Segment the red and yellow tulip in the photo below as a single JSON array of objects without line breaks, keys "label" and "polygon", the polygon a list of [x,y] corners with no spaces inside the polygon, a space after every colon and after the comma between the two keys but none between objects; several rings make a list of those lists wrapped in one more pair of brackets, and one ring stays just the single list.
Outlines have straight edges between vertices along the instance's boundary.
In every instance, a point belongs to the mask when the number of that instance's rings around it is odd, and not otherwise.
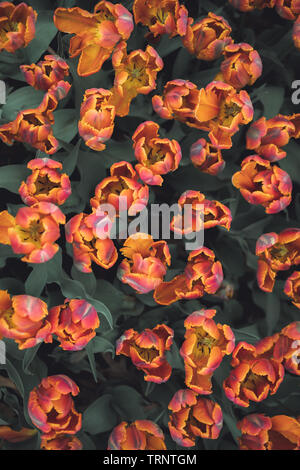
[{"label": "red and yellow tulip", "polygon": [[150,185],[162,185],[163,181],[162,175],[175,171],[178,167],[182,157],[181,149],[179,144],[175,139],[160,138],[158,133],[159,129],[159,125],[152,121],[146,121],[139,125],[132,137],[135,156],[139,163],[135,167],[135,169],[138,173],[141,180]]},{"label": "red and yellow tulip", "polygon": [[260,288],[267,292],[272,292],[274,285],[276,276],[278,271],[284,271],[295,265],[300,264],[300,229],[290,228],[284,230],[278,234],[274,232],[266,233],[259,237],[256,244],[256,254],[258,257],[257,281]]},{"label": "red and yellow tulip", "polygon": [[268,397],[266,396],[275,394],[284,377],[284,368],[280,361],[275,360],[272,356],[272,351],[278,335],[274,338],[268,337],[262,340],[256,345],[249,344],[245,342],[240,342],[235,348],[232,354],[232,360],[231,364],[233,368],[229,375],[224,381],[223,386],[227,398],[236,404],[243,407],[248,407],[251,401],[260,402]]},{"label": "red and yellow tulip", "polygon": [[154,241],[150,235],[138,232],[127,239],[120,251],[126,257],[121,263],[118,269],[118,278],[124,283],[129,285],[140,294],[146,294],[156,289],[163,280],[171,260],[169,249],[166,241]]},{"label": "red and yellow tulip", "polygon": [[55,242],[60,236],[60,232],[59,225],[65,223],[65,216],[56,205],[48,202],[39,202],[30,207],[22,207],[17,213],[16,217],[11,216],[7,211],[0,212],[0,243],[11,245],[13,251],[17,254],[25,254],[22,260],[31,263],[42,263],[47,261],[53,257],[57,252],[59,247]]},{"label": "red and yellow tulip", "polygon": [[180,5],[179,0],[134,0],[133,9],[134,19],[137,24],[140,23],[148,27],[154,37],[159,36],[163,34],[167,34],[171,37],[178,35],[182,36],[186,35],[187,25],[189,21],[188,12],[184,5]]},{"label": "red and yellow tulip", "polygon": [[183,38],[183,44],[191,54],[196,56],[200,60],[212,61],[220,57],[225,46],[232,43],[233,40],[230,36],[232,30],[229,24],[222,16],[218,16],[211,12],[209,12],[207,17],[199,21],[192,24],[188,24],[186,33]]},{"label": "red and yellow tulip", "polygon": [[235,343],[234,335],[230,327],[227,325],[216,324],[213,318],[216,314],[216,310],[200,310],[193,313],[187,317],[184,323],[186,331],[185,336],[185,340],[181,346],[180,353],[183,358],[185,367],[185,384],[191,389],[200,394],[208,394],[212,393],[211,378],[214,372],[220,365],[224,356],[232,353]]},{"label": "red and yellow tulip", "polygon": [[100,323],[96,309],[88,302],[82,299],[65,299],[64,304],[53,307],[49,310],[49,320],[52,326],[52,333],[56,335],[60,343],[60,347],[64,350],[73,351],[77,351],[83,349],[96,334],[95,329],[99,327]]},{"label": "red and yellow tulip", "polygon": [[114,129],[114,121],[116,112],[115,107],[111,102],[112,95],[111,91],[100,88],[98,89],[93,88],[85,91],[83,100],[80,111],[80,118],[78,122],[78,127],[79,133],[87,146],[96,151],[102,151],[106,147],[105,142],[110,139]]},{"label": "red and yellow tulip", "polygon": [[241,164],[241,170],[235,173],[232,178],[232,183],[236,188],[240,190],[241,195],[251,204],[264,206],[266,214],[274,214],[279,212],[286,208],[291,203],[292,197],[292,182],[290,176],[283,170],[276,165],[272,166],[270,162],[257,155],[251,155],[243,160]]},{"label": "red and yellow tulip", "polygon": [[223,53],[224,59],[220,66],[221,72],[221,80],[231,85],[238,91],[248,85],[253,85],[257,79],[262,75],[262,62],[259,53],[250,45],[246,43],[240,43],[238,44],[229,44],[224,47]]},{"label": "red and yellow tulip", "polygon": [[172,439],[179,445],[185,447],[191,447],[195,446],[197,437],[204,439],[217,439],[223,426],[223,415],[220,405],[208,398],[198,397],[196,393],[188,389],[181,389],[176,392],[168,406],[170,413],[168,426]]},{"label": "red and yellow tulip", "polygon": [[[190,190],[183,193],[178,200],[178,205],[181,210],[180,214],[174,216],[171,222],[171,228],[175,233],[184,234],[189,234],[193,232],[196,232],[202,229],[208,229],[217,226],[225,227],[228,231],[230,229],[232,218],[230,210],[223,204],[218,201],[212,201],[205,198],[205,195],[197,191]],[[188,206],[191,210],[190,217],[186,217],[185,210]]]},{"label": "red and yellow tulip", "polygon": [[[115,208],[117,216],[119,215],[119,210],[128,211],[129,216],[134,216],[145,208],[148,202],[149,196],[149,189],[147,185],[143,185],[136,180],[138,180],[138,176],[132,165],[125,161],[121,161],[112,165],[110,169],[110,176],[102,180],[96,187],[94,196],[90,201],[92,208],[95,209],[106,203],[110,204]],[[120,202],[120,198],[122,198],[122,205]]]},{"label": "red and yellow tulip", "polygon": [[8,52],[13,53],[18,49],[26,47],[32,40],[35,36],[35,25],[37,18],[37,12],[30,6],[23,2],[17,5],[10,2],[5,1],[0,3],[0,51],[5,50]]},{"label": "red and yellow tulip", "polygon": [[153,47],[148,45],[144,51],[140,49],[132,51],[127,55],[127,43],[123,41],[115,48],[112,58],[112,63],[115,73],[114,85],[111,90],[112,94],[110,101],[115,107],[116,115],[123,117],[129,114],[131,101],[139,94],[147,95],[156,88],[156,79],[158,72],[162,70],[164,65],[162,59]]},{"label": "red and yellow tulip", "polygon": [[151,329],[146,329],[140,333],[132,329],[126,330],[118,340],[116,344],[116,355],[124,355],[131,358],[132,362],[138,370],[141,370],[145,373],[144,378],[145,381],[152,382],[159,384],[166,382],[171,377],[172,368],[165,358],[165,354],[170,348],[172,346],[174,331],[165,324],[161,324]]},{"label": "red and yellow tulip", "polygon": [[209,142],[202,138],[196,141],[192,145],[190,149],[190,158],[193,165],[199,170],[204,173],[207,173],[213,175],[217,175],[224,169],[225,165],[225,161],[223,159],[221,151],[219,148],[215,147]]},{"label": "red and yellow tulip", "polygon": [[39,158],[30,161],[26,166],[33,172],[26,180],[22,182],[19,189],[19,193],[24,203],[25,204],[31,206],[39,202],[48,202],[58,205],[62,205],[71,194],[71,185],[69,177],[65,174],[60,172],[62,165],[60,162],[47,158]]},{"label": "red and yellow tulip", "polygon": [[18,344],[20,350],[30,348],[42,342],[52,343],[51,325],[48,313],[47,304],[38,298],[28,295],[15,295],[11,297],[6,290],[0,290],[0,337],[11,338]]},{"label": "red and yellow tulip", "polygon": [[72,397],[78,395],[79,389],[75,382],[66,375],[53,375],[42,379],[41,383],[30,392],[28,400],[28,412],[33,424],[42,432],[42,439],[50,440],[61,435],[69,434],[74,435],[81,429],[82,419],[82,415],[76,411]]},{"label": "red and yellow tulip", "polygon": [[165,305],[169,305],[181,299],[195,299],[203,296],[205,293],[210,294],[214,294],[219,288],[223,280],[223,272],[221,263],[219,261],[215,261],[215,255],[213,251],[205,247],[193,251],[189,254],[187,264],[184,273],[178,275],[169,282],[163,282],[154,290],[154,299],[158,304]]},{"label": "red and yellow tulip", "polygon": [[72,244],[73,250],[74,264],[78,270],[88,273],[92,272],[91,263],[93,262],[105,269],[110,269],[116,262],[118,258],[118,253],[112,240],[108,236],[99,236],[97,228],[97,219],[95,219],[95,212],[89,215],[84,213],[79,213],[70,219],[65,226],[66,240],[67,242]]},{"label": "red and yellow tulip", "polygon": [[263,414],[255,413],[250,415],[245,416],[242,420],[237,423],[238,428],[241,432],[241,437],[239,437],[239,444],[240,450],[300,450],[300,423],[299,419],[284,415],[278,415],[271,417],[266,416]]},{"label": "red and yellow tulip", "polygon": [[109,437],[107,450],[166,450],[163,431],[154,422],[147,420],[136,420],[130,424],[124,421],[123,421],[113,429]]},{"label": "red and yellow tulip", "polygon": [[99,71],[104,63],[110,56],[118,42],[129,38],[133,29],[133,19],[131,14],[125,7],[120,4],[114,4],[108,1],[100,1],[94,8],[93,14],[78,7],[70,8],[57,8],[54,13],[54,22],[59,31],[76,35],[71,38],[69,52],[71,58],[80,55],[77,70],[78,75],[83,76],[87,76],[95,73]]}]

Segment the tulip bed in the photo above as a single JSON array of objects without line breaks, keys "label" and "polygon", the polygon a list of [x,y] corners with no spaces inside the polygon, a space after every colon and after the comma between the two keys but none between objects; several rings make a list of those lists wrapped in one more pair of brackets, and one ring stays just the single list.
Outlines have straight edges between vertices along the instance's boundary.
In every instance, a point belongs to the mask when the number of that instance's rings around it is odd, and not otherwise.
[{"label": "tulip bed", "polygon": [[[57,0],[0,2],[0,377],[0,448],[18,450],[300,450],[300,317],[300,109],[297,89],[300,78],[300,2],[296,0],[114,0],[110,1]],[[113,226],[125,216],[128,225],[156,204],[177,205],[182,211],[170,217],[170,237],[154,232],[154,224],[136,226],[137,233],[113,236]],[[188,250],[188,237],[199,230],[199,221],[204,232],[204,244]],[[183,224],[187,204],[192,209],[188,224]],[[114,208],[114,214],[101,210],[103,204]]]}]

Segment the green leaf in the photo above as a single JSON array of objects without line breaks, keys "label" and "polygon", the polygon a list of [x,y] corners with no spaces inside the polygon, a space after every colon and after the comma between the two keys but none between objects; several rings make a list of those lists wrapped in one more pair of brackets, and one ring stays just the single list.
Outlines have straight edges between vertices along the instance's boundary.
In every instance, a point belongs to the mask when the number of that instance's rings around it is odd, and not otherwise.
[{"label": "green leaf", "polygon": [[0,369],[4,368],[7,372],[10,378],[14,383],[16,386],[22,397],[24,396],[24,387],[22,379],[19,373],[10,360],[6,357],[6,363],[7,364],[3,365],[0,364]]},{"label": "green leaf", "polygon": [[55,121],[53,128],[53,134],[57,139],[68,143],[75,137],[78,132],[78,117],[75,109],[61,109],[63,110],[58,110],[53,113]]},{"label": "green leaf", "polygon": [[95,357],[92,345],[90,341],[86,346],[85,349],[87,352],[89,362],[91,370],[92,373],[95,381],[97,384],[98,380],[97,368],[96,364]]},{"label": "green leaf", "polygon": [[102,352],[111,352],[114,357],[115,351],[115,347],[110,341],[103,337],[99,336],[95,336],[91,341],[89,344],[94,354]]},{"label": "green leaf", "polygon": [[31,348],[25,350],[25,353],[23,359],[22,365],[23,369],[26,374],[33,374],[30,371],[29,367],[36,355],[41,344],[42,343],[40,343],[35,346]]},{"label": "green leaf", "polygon": [[18,193],[18,191],[22,181],[26,180],[30,172],[25,165],[17,164],[15,165],[9,165],[1,167],[0,176],[0,187],[8,190],[14,193]]},{"label": "green leaf", "polygon": [[42,263],[33,265],[32,266],[32,270],[27,279],[25,283],[25,288],[26,294],[31,295],[39,298],[47,282],[48,275],[47,274],[47,263]]},{"label": "green leaf", "polygon": [[82,427],[84,431],[89,433],[95,435],[100,433],[109,431],[115,427],[117,423],[117,417],[115,412],[111,406],[111,402],[112,396],[108,394],[105,394],[92,403],[83,413],[83,418]]},{"label": "green leaf", "polygon": [[54,24],[53,19],[53,10],[42,10],[39,6],[39,10],[36,25],[35,37],[24,50],[25,59],[23,63],[29,64],[38,62],[45,50],[47,54],[47,49],[49,45],[57,33],[57,29]]},{"label": "green leaf", "polygon": [[259,100],[260,100],[263,105],[264,109],[264,115],[268,120],[278,114],[280,110],[283,103],[284,97],[284,88],[277,86],[267,86],[263,88],[254,92],[254,93]]},{"label": "green leaf", "polygon": [[13,121],[17,116],[20,111],[27,109],[32,109],[38,107],[42,101],[44,96],[44,92],[35,89],[29,86],[19,88],[13,92],[8,95],[6,103],[2,109],[2,118],[8,122]]},{"label": "green leaf", "polygon": [[116,411],[120,414],[120,418],[129,421],[133,421],[137,419],[145,419],[145,413],[143,405],[144,403],[143,397],[133,388],[125,385],[121,385],[113,388],[112,393],[112,405]]}]

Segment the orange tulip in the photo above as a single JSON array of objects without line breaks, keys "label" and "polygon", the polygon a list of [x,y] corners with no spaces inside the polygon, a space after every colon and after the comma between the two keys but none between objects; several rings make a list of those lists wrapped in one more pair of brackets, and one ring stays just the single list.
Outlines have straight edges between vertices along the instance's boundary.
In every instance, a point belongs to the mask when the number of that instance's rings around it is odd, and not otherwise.
[{"label": "orange tulip", "polygon": [[75,382],[65,375],[53,375],[42,379],[41,383],[30,392],[28,400],[28,413],[34,425],[42,431],[42,439],[50,440],[66,434],[75,434],[81,429],[82,419],[82,415],[76,411],[72,397],[78,395],[79,389]]},{"label": "orange tulip", "polygon": [[190,447],[195,446],[197,437],[204,439],[217,439],[223,426],[223,414],[220,405],[208,398],[197,397],[196,393],[188,389],[183,389],[176,392],[167,408],[171,411],[168,425],[172,439],[179,445],[185,447]]},{"label": "orange tulip", "polygon": [[215,175],[219,174],[224,169],[225,165],[221,152],[219,148],[215,147],[209,142],[202,138],[196,141],[192,145],[190,149],[190,158],[193,165],[199,170],[204,173]]},{"label": "orange tulip", "polygon": [[232,183],[236,188],[240,190],[241,194],[250,204],[261,205],[264,207],[267,214],[274,214],[279,212],[286,208],[291,203],[292,183],[290,176],[286,172],[276,165],[272,166],[270,162],[256,155],[251,155],[243,160],[241,164],[241,170],[235,173],[232,178]]},{"label": "orange tulip", "polygon": [[171,376],[172,369],[165,357],[165,353],[169,350],[172,344],[174,331],[165,324],[161,324],[151,329],[146,329],[140,333],[132,329],[126,330],[118,340],[116,344],[116,354],[119,355],[121,354],[131,358],[134,365],[145,373],[144,380],[160,384],[166,382]]},{"label": "orange tulip", "polygon": [[161,58],[153,47],[148,45],[144,51],[140,49],[132,51],[128,55],[126,50],[127,44],[123,41],[116,47],[112,57],[112,62],[115,72],[114,86],[111,90],[113,94],[109,102],[115,106],[116,114],[121,117],[126,116],[129,112],[131,100],[139,94],[148,94],[156,88],[156,81],[157,73],[163,69],[163,62]]},{"label": "orange tulip", "polygon": [[52,125],[54,123],[53,112],[56,108],[58,103],[55,90],[51,90],[46,93],[42,102],[37,108],[24,110],[19,112],[15,120],[0,126],[0,138],[5,144],[12,145],[14,141],[26,143],[35,148],[40,150],[45,153],[52,154],[56,152],[59,145],[57,139],[53,136]]},{"label": "orange tulip", "polygon": [[66,451],[77,450],[81,450],[83,446],[82,442],[77,438],[77,437],[65,434],[61,434],[56,437],[51,438],[53,439],[42,438],[41,441],[41,447],[39,447],[43,450],[52,450],[56,451],[61,450]]},{"label": "orange tulip", "polygon": [[278,271],[284,271],[295,265],[300,264],[300,229],[288,228],[278,234],[274,232],[267,233],[260,236],[256,244],[256,254],[258,257],[257,281],[260,288],[267,292],[272,292],[274,285],[276,276]]},{"label": "orange tulip", "polygon": [[94,8],[94,12],[92,13],[77,7],[73,8],[57,8],[54,13],[54,23],[59,30],[67,33],[76,34],[71,39],[69,52],[71,58],[80,55],[77,71],[79,76],[87,76],[95,73],[99,71],[104,63],[110,56],[119,40],[128,40],[133,29],[133,21],[131,13],[121,4],[114,4],[108,1],[100,1]]},{"label": "orange tulip", "polygon": [[284,291],[286,295],[290,297],[292,299],[292,303],[297,307],[300,308],[300,272],[298,271],[294,271],[288,278],[285,283]]},{"label": "orange tulip", "polygon": [[220,365],[224,356],[232,353],[235,343],[235,338],[231,328],[227,325],[216,324],[213,318],[217,310],[201,310],[192,313],[185,320],[184,325],[186,329],[185,340],[181,346],[180,353],[184,360],[185,370],[185,382],[188,387],[198,393],[203,394],[208,394],[212,393],[211,378],[214,372]]},{"label": "orange tulip", "polygon": [[220,69],[221,67],[222,80],[231,85],[238,90],[248,85],[253,85],[257,79],[262,75],[262,62],[259,53],[250,45],[246,43],[241,43],[239,44],[230,44],[225,46],[223,52],[224,60],[221,64]]},{"label": "orange tulip", "polygon": [[52,343],[51,325],[48,314],[48,309],[46,303],[35,297],[27,295],[16,295],[11,297],[6,290],[0,290],[0,337],[11,338],[18,344],[20,350],[31,348],[42,342]]},{"label": "orange tulip", "polygon": [[24,203],[30,206],[42,201],[60,205],[64,203],[71,193],[71,184],[68,176],[60,172],[62,165],[60,162],[47,158],[38,158],[30,161],[27,165],[28,168],[32,170],[32,174],[26,179],[28,180],[22,182],[19,189],[19,193]]},{"label": "orange tulip", "polygon": [[83,272],[92,272],[91,263],[93,262],[105,269],[110,269],[116,262],[118,258],[118,253],[113,242],[108,236],[99,237],[97,231],[97,215],[94,213],[88,215],[84,213],[79,213],[70,219],[65,226],[66,240],[68,243],[72,243],[73,250],[74,264],[77,268],[79,270]]},{"label": "orange tulip", "polygon": [[139,125],[132,137],[135,156],[139,162],[135,167],[142,181],[150,185],[162,185],[163,181],[162,175],[177,169],[182,157],[181,150],[179,143],[175,139],[160,138],[158,134],[159,125],[152,121],[146,121]]},{"label": "orange tulip", "polygon": [[239,442],[240,450],[300,450],[300,423],[299,419],[284,415],[278,415],[271,417],[266,416],[263,414],[257,413],[245,416],[242,420],[237,423],[237,427],[242,432]]},{"label": "orange tulip", "polygon": [[5,1],[0,3],[0,52],[3,50],[12,53],[19,49],[27,46],[31,42],[35,35],[35,25],[37,17],[37,12],[30,6],[23,2],[17,5],[10,2]]},{"label": "orange tulip", "polygon": [[141,23],[149,28],[154,37],[164,34],[168,34],[171,38],[177,35],[184,36],[186,33],[187,25],[189,21],[188,12],[184,5],[180,5],[178,0],[135,0],[133,6],[134,17],[136,24]]},{"label": "orange tulip", "polygon": [[300,1],[298,0],[277,0],[276,3],[276,10],[279,15],[285,19],[292,20],[296,20],[298,16],[300,13]]},{"label": "orange tulip", "polygon": [[270,337],[265,338],[255,345],[249,344],[245,342],[240,342],[235,348],[232,354],[232,363],[233,368],[228,377],[224,380],[223,387],[227,398],[236,404],[243,407],[248,407],[251,401],[260,402],[268,397],[266,396],[275,394],[283,380],[284,376],[284,368],[282,364],[272,356],[272,352],[274,344],[278,337],[277,334],[274,339]]},{"label": "orange tulip", "polygon": [[189,255],[187,264],[184,273],[178,275],[170,281],[166,282],[161,282],[155,290],[153,295],[154,299],[158,304],[165,305],[169,305],[181,299],[193,299],[202,297],[205,293],[210,294],[214,294],[219,288],[223,280],[223,272],[221,263],[219,261],[215,261],[215,256],[212,250],[205,247],[201,248],[202,249],[192,251]]},{"label": "orange tulip", "polygon": [[[110,169],[110,176],[103,179],[95,188],[95,195],[91,198],[90,203],[94,210],[101,209],[101,204],[111,204],[115,209],[117,217],[121,210],[127,210],[129,215],[135,216],[138,213],[144,209],[148,202],[149,196],[149,189],[147,185],[143,185],[136,180],[138,180],[138,176],[131,164],[125,161],[120,161],[113,164]],[[124,207],[120,201],[120,197],[125,200]]]},{"label": "orange tulip", "polygon": [[163,431],[157,426],[157,424],[149,420],[137,420],[129,424],[130,423],[123,421],[113,429],[109,437],[107,449],[112,451],[121,450],[166,450]]},{"label": "orange tulip", "polygon": [[118,273],[118,277],[123,283],[128,284],[140,294],[148,293],[155,289],[162,281],[167,271],[167,266],[170,265],[170,255],[168,246],[165,241],[154,241],[150,235],[138,232],[127,239],[121,249],[122,254],[126,257],[119,266]]},{"label": "orange tulip", "polygon": [[116,112],[115,107],[111,102],[112,94],[109,90],[101,89],[103,88],[95,89],[86,89],[80,111],[80,118],[78,124],[79,135],[84,139],[86,145],[92,149],[97,151],[101,151],[106,148],[105,142],[111,137],[114,129],[114,121]]},{"label": "orange tulip", "polygon": [[69,66],[63,59],[58,56],[52,55],[45,55],[44,59],[40,61],[36,64],[26,65],[21,65],[20,68],[24,75],[27,83],[34,88],[39,90],[46,91],[59,87],[61,83],[65,83],[64,78],[69,75]]},{"label": "orange tulip", "polygon": [[230,36],[232,29],[226,20],[222,17],[218,16],[211,12],[210,11],[207,17],[191,25],[188,25],[186,34],[183,38],[183,44],[191,54],[195,55],[200,60],[212,61],[220,57],[225,46],[234,42]]},{"label": "orange tulip", "polygon": [[54,243],[60,236],[60,232],[59,225],[65,223],[65,216],[56,205],[48,202],[39,202],[30,207],[22,207],[17,213],[15,218],[10,215],[7,211],[0,212],[0,243],[11,245],[14,253],[26,255],[21,260],[31,263],[42,263],[48,261],[57,253],[59,246]]},{"label": "orange tulip", "polygon": [[[175,215],[171,222],[171,228],[175,233],[184,234],[188,234],[202,230],[208,229],[217,226],[225,227],[228,231],[230,229],[232,218],[231,213],[228,207],[218,201],[212,201],[205,198],[205,195],[197,191],[188,190],[181,195],[178,201],[178,205],[181,210],[180,215]],[[190,217],[186,217],[185,210],[188,206],[191,210]]]}]

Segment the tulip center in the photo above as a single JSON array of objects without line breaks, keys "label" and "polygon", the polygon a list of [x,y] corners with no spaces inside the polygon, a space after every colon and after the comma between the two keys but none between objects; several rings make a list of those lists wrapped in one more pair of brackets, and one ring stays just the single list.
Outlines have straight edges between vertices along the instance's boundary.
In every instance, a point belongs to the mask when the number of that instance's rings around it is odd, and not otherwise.
[{"label": "tulip center", "polygon": [[32,243],[37,246],[40,246],[40,238],[42,234],[44,231],[43,227],[40,221],[34,221],[32,222],[31,222],[28,228],[24,229],[24,228],[20,226],[16,226],[16,228],[20,236],[22,242],[25,242]]},{"label": "tulip center", "polygon": [[240,112],[240,108],[236,103],[232,103],[232,102],[228,104],[225,102],[221,104],[221,105],[219,118],[221,122],[221,124],[229,128],[235,116],[237,116]]},{"label": "tulip center", "polygon": [[4,41],[7,40],[7,33],[11,32],[15,32],[18,31],[18,23],[13,21],[8,20],[3,24],[2,25],[0,31],[0,40]]},{"label": "tulip center", "polygon": [[52,189],[61,187],[60,186],[60,185],[51,181],[48,176],[49,175],[39,175],[35,183],[36,193],[39,194],[48,194],[50,193]]},{"label": "tulip center", "polygon": [[289,252],[288,248],[285,245],[281,244],[277,243],[279,244],[275,244],[270,251],[272,257],[281,261],[285,261],[287,259]]},{"label": "tulip center", "polygon": [[149,147],[145,149],[147,154],[147,157],[146,166],[150,166],[156,163],[157,162],[162,161],[165,157],[165,155],[162,150],[158,145],[155,145],[151,148]]},{"label": "tulip center", "polygon": [[122,192],[124,190],[128,189],[128,187],[126,183],[124,181],[120,180],[120,181],[112,183],[112,184],[110,187],[110,193],[111,193],[115,194],[119,196]]},{"label": "tulip center", "polygon": [[142,348],[137,345],[134,346],[137,351],[139,355],[145,362],[150,363],[157,357],[159,356],[159,351],[155,348],[154,347],[148,348]]},{"label": "tulip center", "polygon": [[[160,8],[158,8],[156,12],[156,17],[159,22],[163,24],[164,24],[168,16],[169,12],[170,11]],[[153,18],[152,23],[155,24],[156,20],[157,19]]]},{"label": "tulip center", "polygon": [[196,329],[196,342],[194,347],[193,356],[197,359],[209,356],[211,351],[212,347],[216,344],[217,340],[211,336],[201,327],[197,328]]},{"label": "tulip center", "polygon": [[14,310],[11,306],[11,308],[7,309],[2,315],[7,324],[9,328],[14,328],[15,326],[14,322],[13,322],[12,318],[14,314]]},{"label": "tulip center", "polygon": [[104,21],[112,21],[114,22],[116,18],[107,10],[106,11],[102,11],[98,13],[97,14],[97,19],[101,24]]},{"label": "tulip center", "polygon": [[28,114],[23,116],[24,121],[26,121],[30,124],[34,126],[39,126],[44,125],[44,123],[38,116],[40,115],[34,114]]},{"label": "tulip center", "polygon": [[260,387],[259,386],[263,384],[265,382],[265,378],[256,374],[251,371],[249,371],[244,381],[244,387],[252,391],[257,395],[257,393],[260,389]]},{"label": "tulip center", "polygon": [[146,65],[143,60],[139,65],[136,61],[132,61],[127,65],[126,70],[128,74],[128,76],[126,82],[126,87],[129,94],[134,95],[136,94],[136,89],[146,85],[148,82],[148,77],[146,71]]}]

